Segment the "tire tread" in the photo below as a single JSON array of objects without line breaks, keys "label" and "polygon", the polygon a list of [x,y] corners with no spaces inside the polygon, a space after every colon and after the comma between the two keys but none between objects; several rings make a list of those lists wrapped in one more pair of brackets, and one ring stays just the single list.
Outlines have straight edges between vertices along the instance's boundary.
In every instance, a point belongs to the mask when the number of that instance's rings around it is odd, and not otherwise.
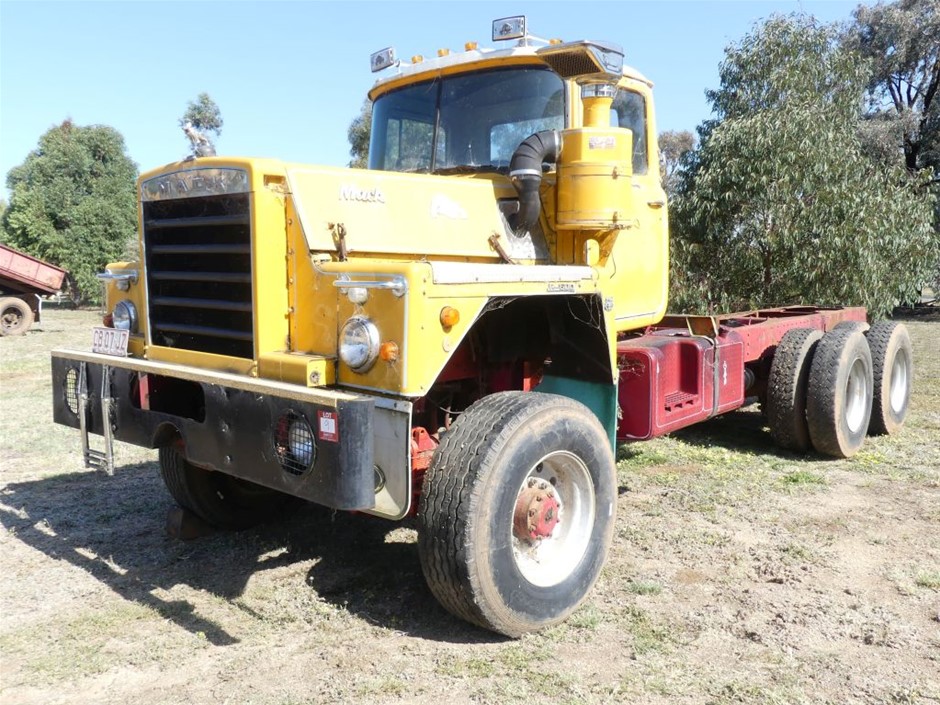
[{"label": "tire tread", "polygon": [[[418,513],[418,544],[420,561],[429,588],[442,606],[456,616],[470,623],[510,636],[520,636],[534,628],[525,619],[514,617],[510,610],[491,608],[489,594],[474,575],[475,558],[485,554],[489,547],[474,546],[473,523],[484,502],[480,496],[485,490],[482,478],[495,467],[504,444],[536,414],[548,411],[561,414],[592,414],[582,404],[566,397],[530,392],[508,391],[483,397],[466,409],[456,423],[443,437],[425,477]],[[603,436],[598,422],[598,439]]]},{"label": "tire tread", "polygon": [[[180,507],[192,512],[209,524],[224,529],[245,529],[272,519],[301,501],[290,495],[258,486],[228,475],[202,469],[189,463],[177,448],[169,446],[159,448],[159,462],[161,475],[170,494]],[[243,503],[236,502],[226,490],[238,482],[246,483],[258,489],[258,493]]]},{"label": "tire tread", "polygon": [[771,366],[767,387],[767,418],[772,438],[782,448],[802,452],[809,450],[812,446],[806,416],[806,398],[809,373],[814,352],[819,340],[824,336],[818,329],[798,328],[787,332],[778,345]]},{"label": "tire tread", "polygon": [[[871,350],[873,366],[873,408],[868,431],[870,435],[886,435],[896,432],[903,424],[909,405],[909,399],[899,418],[894,418],[890,406],[890,375],[894,359],[887,360],[892,344],[907,351],[910,368],[908,372],[908,382],[913,382],[913,357],[909,333],[904,325],[895,321],[878,321],[872,325],[866,336]],[[889,379],[884,379],[887,372]]]},{"label": "tire tread", "polygon": [[[867,347],[864,334],[859,329],[850,327],[832,329],[819,341],[811,364],[807,394],[807,422],[813,447],[820,453],[834,457],[844,458],[853,455],[858,449],[865,434],[861,433],[861,440],[856,443],[841,432],[842,415],[844,402],[840,404],[840,397],[844,391],[840,386],[840,375],[848,361],[845,357],[857,343],[853,342],[853,338],[859,339]],[[863,425],[868,426],[868,418]]]}]

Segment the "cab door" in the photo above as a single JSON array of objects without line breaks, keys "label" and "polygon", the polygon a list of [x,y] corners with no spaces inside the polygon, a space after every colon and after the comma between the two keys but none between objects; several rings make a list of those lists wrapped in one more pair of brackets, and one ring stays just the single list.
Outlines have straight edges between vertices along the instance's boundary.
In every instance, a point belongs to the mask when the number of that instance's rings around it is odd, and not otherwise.
[{"label": "cab door", "polygon": [[612,252],[613,264],[616,268],[614,312],[618,331],[634,329],[658,322],[666,311],[668,295],[668,219],[666,195],[661,183],[652,96],[649,84],[624,77],[611,107],[611,123],[631,130],[633,134],[632,184],[635,218],[630,227],[619,233]]}]

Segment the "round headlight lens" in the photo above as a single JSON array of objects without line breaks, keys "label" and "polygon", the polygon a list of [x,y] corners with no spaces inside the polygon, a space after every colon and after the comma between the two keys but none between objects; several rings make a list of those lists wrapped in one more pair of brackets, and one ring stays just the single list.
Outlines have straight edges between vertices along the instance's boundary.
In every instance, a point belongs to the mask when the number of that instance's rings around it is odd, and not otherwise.
[{"label": "round headlight lens", "polygon": [[115,307],[112,313],[113,323],[114,328],[122,330],[127,330],[132,333],[136,333],[138,328],[138,317],[136,307],[130,301],[122,300]]},{"label": "round headlight lens", "polygon": [[291,455],[305,468],[309,467],[313,462],[315,450],[313,434],[309,426],[304,419],[299,419],[291,422],[288,429],[288,445]]},{"label": "round headlight lens", "polygon": [[380,347],[379,332],[375,325],[365,316],[354,316],[347,320],[342,329],[340,337],[339,355],[341,360],[352,369],[357,372],[365,372],[373,365],[378,356]]},{"label": "round headlight lens", "polygon": [[313,466],[317,451],[313,431],[305,417],[289,409],[280,416],[274,430],[274,448],[282,468],[285,472],[297,476],[305,475]]}]

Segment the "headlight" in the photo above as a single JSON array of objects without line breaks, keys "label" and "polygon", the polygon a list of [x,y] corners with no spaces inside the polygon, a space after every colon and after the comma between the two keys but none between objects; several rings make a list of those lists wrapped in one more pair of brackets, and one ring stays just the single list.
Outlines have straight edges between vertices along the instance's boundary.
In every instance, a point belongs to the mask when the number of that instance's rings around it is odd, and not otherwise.
[{"label": "headlight", "polygon": [[380,343],[378,329],[366,316],[354,316],[347,320],[342,329],[340,336],[339,355],[341,360],[353,370],[360,373],[365,372],[374,364],[379,352]]},{"label": "headlight", "polygon": [[274,430],[274,447],[283,470],[293,475],[299,476],[304,474],[312,468],[316,457],[316,447],[313,431],[304,417],[289,409],[280,416]]},{"label": "headlight", "polygon": [[129,300],[121,300],[115,307],[112,313],[114,329],[127,330],[133,333],[137,333],[138,329],[138,316],[135,306]]}]

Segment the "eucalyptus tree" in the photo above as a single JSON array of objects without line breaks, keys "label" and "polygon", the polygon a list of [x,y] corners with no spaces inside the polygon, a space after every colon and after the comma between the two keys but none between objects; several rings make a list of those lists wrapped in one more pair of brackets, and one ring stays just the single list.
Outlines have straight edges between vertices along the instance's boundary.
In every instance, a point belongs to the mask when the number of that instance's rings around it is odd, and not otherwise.
[{"label": "eucalyptus tree", "polygon": [[866,113],[869,142],[882,156],[901,155],[907,169],[914,171],[930,167],[940,172],[940,49],[940,0],[900,0],[894,3],[858,6],[853,14],[854,21],[846,35],[846,43],[868,61],[867,90],[868,105]]},{"label": "eucalyptus tree", "polygon": [[70,119],[50,129],[40,137],[37,148],[30,153],[22,164],[9,171],[6,184],[11,193],[9,204],[3,215],[4,238],[10,245],[68,270],[68,281],[73,298],[78,301],[97,302],[101,295],[101,286],[95,275],[110,261],[120,259],[127,242],[135,236],[137,216],[135,184],[138,168],[127,154],[123,136],[112,127],[101,125],[77,126]]},{"label": "eucalyptus tree", "polygon": [[904,167],[873,159],[863,150],[858,130],[859,108],[867,80],[866,65],[842,42],[834,28],[821,25],[808,16],[773,16],[726,50],[720,69],[720,87],[707,93],[715,116],[699,128],[700,146],[691,152],[681,175],[673,210],[673,305],[678,308],[701,309],[799,303],[866,305],[874,315],[882,315],[900,302],[913,300],[929,277],[938,255],[938,238],[931,225],[933,197],[924,187],[925,175],[912,174]]},{"label": "eucalyptus tree", "polygon": [[200,156],[215,156],[214,142],[210,133],[217,137],[221,135],[223,124],[220,108],[208,93],[201,92],[194,101],[189,102],[183,115],[179,120],[179,124],[190,141],[195,155]]}]

